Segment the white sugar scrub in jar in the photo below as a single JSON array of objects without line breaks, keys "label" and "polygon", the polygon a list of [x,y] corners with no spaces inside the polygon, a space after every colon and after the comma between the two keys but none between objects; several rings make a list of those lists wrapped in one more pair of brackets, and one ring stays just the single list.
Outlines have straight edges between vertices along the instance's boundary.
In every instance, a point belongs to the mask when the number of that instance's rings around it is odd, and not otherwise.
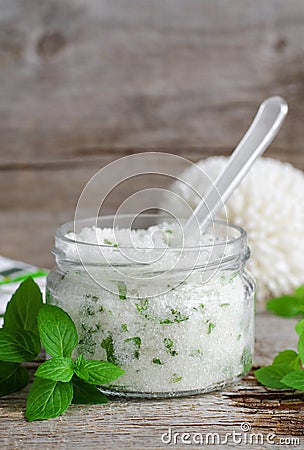
[{"label": "white sugar scrub in jar", "polygon": [[103,392],[124,396],[153,397],[167,397],[202,393],[221,388],[237,380],[251,369],[254,340],[254,304],[255,282],[245,268],[249,253],[245,231],[239,227],[216,221],[202,237],[200,243],[187,239],[183,246],[175,246],[175,234],[179,233],[178,225],[167,217],[151,214],[137,216],[130,230],[130,215],[106,216],[95,219],[87,219],[63,225],[57,230],[54,250],[57,266],[49,275],[47,281],[47,302],[61,307],[71,316],[78,330],[79,340],[74,356],[82,354],[89,359],[106,360],[119,366],[126,372],[112,384],[99,387]]}]

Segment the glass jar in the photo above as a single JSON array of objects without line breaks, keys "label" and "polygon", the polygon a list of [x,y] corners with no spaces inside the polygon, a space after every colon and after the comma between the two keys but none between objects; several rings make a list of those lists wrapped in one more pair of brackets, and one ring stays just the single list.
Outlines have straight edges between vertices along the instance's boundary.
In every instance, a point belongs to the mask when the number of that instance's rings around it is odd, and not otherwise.
[{"label": "glass jar", "polygon": [[[219,221],[214,223],[214,241],[210,244],[187,248],[167,247],[164,259],[164,249],[154,248],[141,249],[134,254],[134,248],[110,242],[95,244],[77,241],[68,236],[71,231],[78,232],[85,227],[97,226],[101,228],[115,227],[124,228],[130,225],[130,216],[124,215],[81,220],[63,225],[56,232],[54,253],[56,257],[57,266],[47,277],[47,302],[61,307],[71,316],[78,330],[79,342],[74,354],[75,358],[80,354],[89,359],[106,360],[123,368],[125,373],[112,384],[99,387],[103,392],[122,396],[145,397],[163,397],[187,395],[208,392],[234,382],[251,369],[254,341],[254,304],[255,282],[245,269],[245,263],[249,256],[246,233],[242,228]],[[160,215],[140,215],[133,226],[144,229],[151,225],[159,223]]]}]

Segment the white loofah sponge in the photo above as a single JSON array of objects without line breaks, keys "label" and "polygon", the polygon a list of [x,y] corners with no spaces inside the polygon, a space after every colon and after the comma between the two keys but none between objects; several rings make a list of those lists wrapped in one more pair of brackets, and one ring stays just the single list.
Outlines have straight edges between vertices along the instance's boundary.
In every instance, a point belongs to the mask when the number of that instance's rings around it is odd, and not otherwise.
[{"label": "white loofah sponge", "polygon": [[[247,267],[258,282],[257,298],[260,302],[271,297],[289,293],[296,287],[304,283],[304,174],[290,164],[267,158],[260,158],[249,171],[245,178],[226,204],[226,208],[229,222],[242,226],[248,232],[248,241],[251,251],[251,256]],[[195,167],[189,167],[181,176],[203,196],[209,186],[206,177],[201,176]],[[227,162],[227,157],[210,157],[197,163],[213,181]],[[172,184],[171,189],[185,199],[192,208],[196,206],[199,199],[183,183],[177,181]],[[181,217],[189,213],[183,209],[182,202],[165,206]],[[226,218],[224,211],[219,214],[219,218]],[[169,195],[168,200],[173,199]]]}]

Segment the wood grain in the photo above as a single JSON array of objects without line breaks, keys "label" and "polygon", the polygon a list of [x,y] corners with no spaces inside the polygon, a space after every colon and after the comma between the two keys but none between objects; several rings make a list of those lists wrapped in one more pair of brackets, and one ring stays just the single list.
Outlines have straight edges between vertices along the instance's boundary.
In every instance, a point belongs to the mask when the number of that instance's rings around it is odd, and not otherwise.
[{"label": "wood grain", "polygon": [[[303,423],[304,417],[304,394],[288,390],[283,392],[264,388],[258,385],[251,373],[236,385],[219,392],[183,398],[154,400],[121,400],[112,398],[109,404],[97,406],[73,406],[61,417],[47,421],[27,423],[23,416],[26,398],[26,391],[0,399],[0,413],[1,425],[0,438],[1,448],[29,448],[33,449],[74,448],[122,449],[127,448],[184,448],[181,437],[177,437],[177,445],[163,443],[161,437],[170,427],[173,433],[200,433],[204,436],[208,433],[219,433],[221,440],[227,433],[242,432],[241,423],[248,422],[252,429],[245,434],[262,433],[264,444],[259,441],[250,445],[243,442],[234,445],[232,440],[226,448],[252,449],[273,448],[272,444],[266,442],[266,434],[275,434],[274,441],[278,444],[280,438],[299,438],[299,445],[280,445],[280,448],[302,448],[304,441]],[[296,334],[291,332],[295,320],[278,318],[265,314],[258,314],[256,324],[256,344],[255,367],[269,363],[277,352],[286,348],[295,348]]]},{"label": "wood grain", "polygon": [[150,147],[183,148],[187,146],[234,146],[249,124],[259,104],[265,97],[275,94],[285,96],[290,106],[290,115],[276,143],[286,149],[302,148],[302,126],[304,115],[304,81],[303,72],[304,6],[302,0],[246,0],[245,5],[243,0],[173,0],[0,0],[0,109],[1,161],[27,161],[68,159],[93,152],[100,155],[105,148]]}]

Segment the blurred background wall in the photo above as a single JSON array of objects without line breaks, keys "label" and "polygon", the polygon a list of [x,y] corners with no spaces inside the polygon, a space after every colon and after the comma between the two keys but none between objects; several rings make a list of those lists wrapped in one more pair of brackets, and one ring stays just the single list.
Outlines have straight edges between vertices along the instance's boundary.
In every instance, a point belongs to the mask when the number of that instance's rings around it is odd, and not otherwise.
[{"label": "blurred background wall", "polygon": [[116,158],[136,152],[151,150],[172,152],[195,161],[208,155],[229,154],[249,125],[261,101],[266,97],[277,94],[286,98],[290,108],[289,118],[266,155],[290,162],[304,170],[303,142],[304,129],[304,0],[19,0],[0,0],[0,254],[47,267],[52,265],[51,249],[56,226],[73,218],[75,205],[83,186],[97,170]]}]

